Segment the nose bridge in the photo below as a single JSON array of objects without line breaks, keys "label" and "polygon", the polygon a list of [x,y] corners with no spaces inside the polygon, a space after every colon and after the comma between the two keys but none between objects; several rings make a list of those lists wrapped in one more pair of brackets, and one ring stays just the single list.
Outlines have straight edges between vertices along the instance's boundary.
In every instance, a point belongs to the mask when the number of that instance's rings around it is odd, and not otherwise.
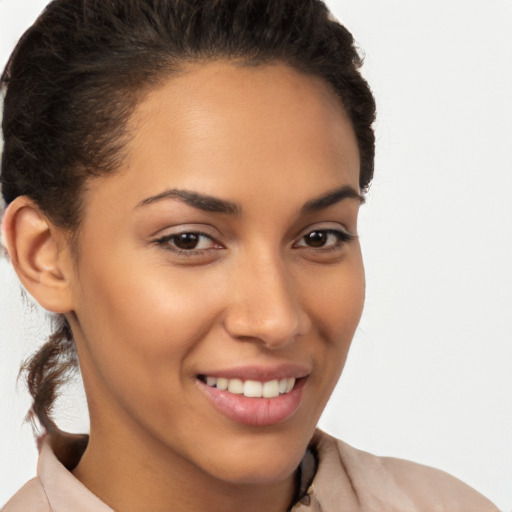
[{"label": "nose bridge", "polygon": [[233,276],[235,293],[226,320],[226,327],[232,336],[240,338],[249,338],[258,339],[269,348],[278,348],[291,342],[297,335],[302,334],[307,330],[308,321],[302,307],[292,278],[286,264],[278,251],[260,249],[240,258]]}]

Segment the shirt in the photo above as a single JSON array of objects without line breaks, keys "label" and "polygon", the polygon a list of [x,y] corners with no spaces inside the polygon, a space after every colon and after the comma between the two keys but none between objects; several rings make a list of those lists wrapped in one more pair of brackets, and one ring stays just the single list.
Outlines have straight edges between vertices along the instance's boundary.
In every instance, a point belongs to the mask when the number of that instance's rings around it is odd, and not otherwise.
[{"label": "shirt", "polygon": [[[491,502],[461,481],[442,471],[405,460],[377,456],[359,450],[317,429],[300,469],[299,499],[290,509],[294,512],[500,512]],[[36,477],[23,486],[5,506],[2,512],[114,512],[111,508],[80,483],[56,456],[46,438],[41,444]],[[78,452],[70,446],[68,453],[75,454],[65,464],[69,467],[77,464],[85,446],[82,438]]]}]

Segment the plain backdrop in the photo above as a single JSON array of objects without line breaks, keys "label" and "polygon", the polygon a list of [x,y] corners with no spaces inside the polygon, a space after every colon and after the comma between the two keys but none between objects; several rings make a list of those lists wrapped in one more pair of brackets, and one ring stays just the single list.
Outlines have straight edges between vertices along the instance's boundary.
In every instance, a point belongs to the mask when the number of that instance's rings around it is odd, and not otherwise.
[{"label": "plain backdrop", "polygon": [[[366,308],[341,380],[320,423],[324,429],[361,449],[384,455],[392,455],[439,467],[459,477],[486,494],[504,511],[512,510],[512,124],[512,0],[331,0],[327,5],[353,33],[366,58],[364,73],[374,90],[378,105],[376,173],[369,199],[362,211],[360,229],[367,273]],[[35,473],[36,451],[29,426],[22,424],[29,401],[22,385],[15,387],[19,361],[33,350],[45,337],[44,316],[28,301],[23,300],[16,280],[5,258],[0,263],[0,504]],[[4,64],[15,42],[47,2],[43,0],[0,0],[0,63]],[[63,400],[57,411],[62,427],[82,432],[88,428],[83,399],[77,386]]]}]

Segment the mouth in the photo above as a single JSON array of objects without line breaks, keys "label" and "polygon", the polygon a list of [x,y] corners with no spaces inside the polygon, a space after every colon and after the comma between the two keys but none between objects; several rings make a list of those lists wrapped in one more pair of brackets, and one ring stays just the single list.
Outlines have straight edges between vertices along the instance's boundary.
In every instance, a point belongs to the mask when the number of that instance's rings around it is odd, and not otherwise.
[{"label": "mouth", "polygon": [[[264,427],[278,424],[286,421],[297,413],[301,405],[309,375],[307,372],[292,371],[275,375],[267,375],[263,372],[249,371],[242,372],[238,371],[230,372],[226,371],[224,375],[200,374],[196,376],[197,385],[214,409],[224,417],[237,423],[257,427]],[[295,372],[295,377],[289,374]]]},{"label": "mouth", "polygon": [[244,380],[237,378],[230,379],[222,377],[199,375],[198,379],[208,386],[222,391],[226,391],[232,394],[238,395],[242,395],[249,398],[265,398],[270,399],[292,392],[297,380],[295,377],[287,377],[280,379],[275,379],[266,381],[248,380]]}]

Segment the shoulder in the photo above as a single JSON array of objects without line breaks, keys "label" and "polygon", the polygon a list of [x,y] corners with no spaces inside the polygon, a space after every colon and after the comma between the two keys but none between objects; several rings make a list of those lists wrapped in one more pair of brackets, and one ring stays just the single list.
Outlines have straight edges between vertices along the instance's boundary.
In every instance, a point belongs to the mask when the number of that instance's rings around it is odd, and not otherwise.
[{"label": "shoulder", "polygon": [[363,510],[425,511],[454,512],[498,512],[497,508],[487,499],[475,490],[458,479],[440,470],[405,460],[388,457],[379,457],[355,448],[322,432],[318,432],[317,435],[320,460],[325,456],[332,461],[337,458],[340,469],[346,476],[355,495]]},{"label": "shoulder", "polygon": [[25,484],[5,505],[1,510],[1,512],[50,512],[51,509],[43,487],[38,479],[34,478]]}]

